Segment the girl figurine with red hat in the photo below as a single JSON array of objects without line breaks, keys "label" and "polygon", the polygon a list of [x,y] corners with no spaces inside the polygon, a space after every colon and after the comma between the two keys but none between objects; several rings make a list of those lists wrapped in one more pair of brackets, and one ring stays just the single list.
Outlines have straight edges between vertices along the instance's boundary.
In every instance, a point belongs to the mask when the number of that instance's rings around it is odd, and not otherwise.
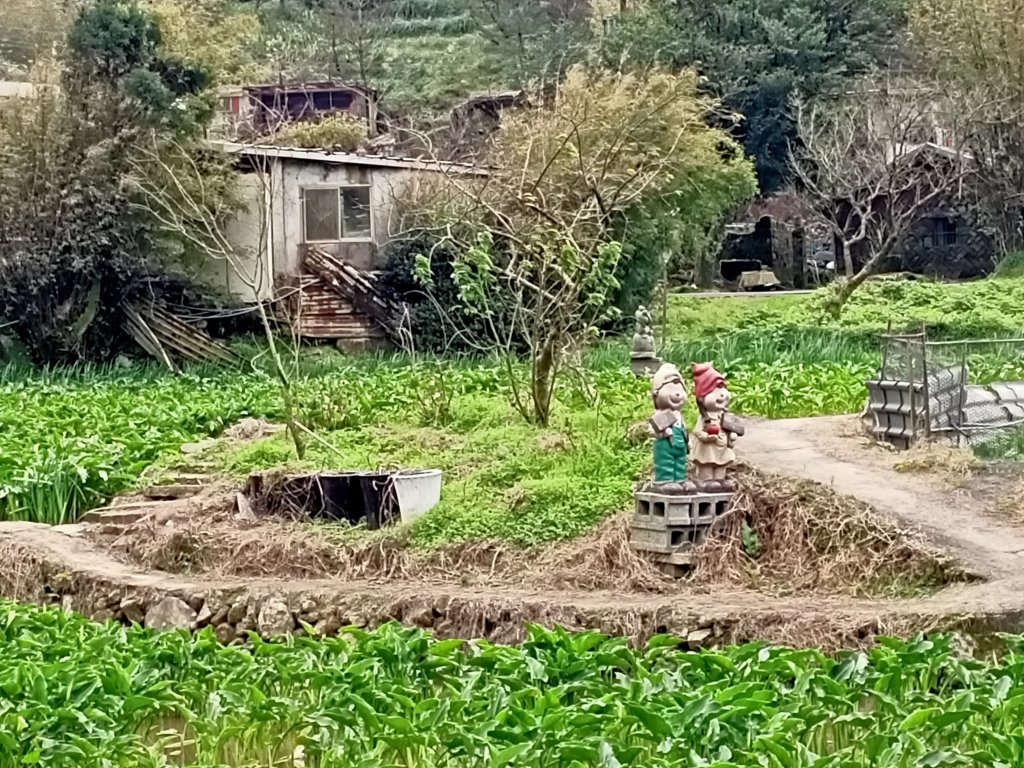
[{"label": "girl figurine with red hat", "polygon": [[693,363],[692,372],[699,416],[692,434],[691,456],[695,470],[695,481],[699,490],[711,493],[735,490],[735,482],[727,476],[728,469],[735,463],[736,456],[733,448],[737,438],[743,434],[743,427],[727,412],[731,397],[723,375],[714,369],[711,363]]}]

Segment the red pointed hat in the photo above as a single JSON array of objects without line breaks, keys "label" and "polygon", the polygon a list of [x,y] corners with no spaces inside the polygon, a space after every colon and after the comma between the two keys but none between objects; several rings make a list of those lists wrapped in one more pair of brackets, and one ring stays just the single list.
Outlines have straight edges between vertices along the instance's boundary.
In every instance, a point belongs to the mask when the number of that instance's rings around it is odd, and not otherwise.
[{"label": "red pointed hat", "polygon": [[698,400],[702,399],[720,386],[725,386],[725,380],[723,375],[714,369],[712,363],[692,363],[692,372],[695,389],[695,394]]}]

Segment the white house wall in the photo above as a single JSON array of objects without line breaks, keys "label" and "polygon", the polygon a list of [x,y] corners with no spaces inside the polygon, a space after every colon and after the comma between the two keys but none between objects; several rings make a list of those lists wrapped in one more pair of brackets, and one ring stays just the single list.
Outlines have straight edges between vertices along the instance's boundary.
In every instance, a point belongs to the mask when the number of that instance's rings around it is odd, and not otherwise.
[{"label": "white house wall", "polygon": [[302,273],[304,239],[303,224],[302,193],[303,188],[326,188],[368,184],[370,188],[370,195],[372,238],[367,240],[317,243],[318,246],[344,259],[359,269],[374,270],[382,267],[382,255],[379,247],[387,243],[391,235],[390,221],[395,199],[407,188],[416,170],[360,166],[353,164],[330,164],[289,159],[275,159],[274,220],[274,249],[277,274],[294,278]]},{"label": "white house wall", "polygon": [[247,201],[246,209],[227,226],[226,233],[229,242],[235,245],[237,268],[230,268],[227,275],[228,289],[231,295],[249,303],[256,297],[262,301],[271,298],[273,291],[274,262],[270,234],[270,222],[267,212],[269,193],[264,175],[253,173],[241,175],[239,190],[243,200]]},{"label": "white house wall", "polygon": [[245,207],[225,225],[224,236],[234,249],[232,259],[209,259],[199,271],[198,277],[212,287],[242,302],[251,303],[257,299],[262,301],[271,298],[274,286],[274,266],[270,235],[269,201],[266,177],[255,173],[239,174],[237,192]]}]

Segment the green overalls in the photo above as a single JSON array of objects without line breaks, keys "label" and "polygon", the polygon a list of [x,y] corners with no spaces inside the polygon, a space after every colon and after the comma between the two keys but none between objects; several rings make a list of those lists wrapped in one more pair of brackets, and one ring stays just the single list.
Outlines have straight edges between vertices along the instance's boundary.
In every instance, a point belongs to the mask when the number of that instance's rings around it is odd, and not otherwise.
[{"label": "green overalls", "polygon": [[672,430],[672,437],[668,438],[663,436],[656,438],[654,445],[654,482],[659,483],[671,482],[676,483],[685,481],[688,455],[688,435],[683,425],[675,424]]}]

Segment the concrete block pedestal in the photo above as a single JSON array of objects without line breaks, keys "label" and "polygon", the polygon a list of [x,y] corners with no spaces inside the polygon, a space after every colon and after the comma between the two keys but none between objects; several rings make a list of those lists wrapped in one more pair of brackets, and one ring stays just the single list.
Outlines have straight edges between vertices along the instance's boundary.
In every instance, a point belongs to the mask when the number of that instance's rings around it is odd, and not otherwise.
[{"label": "concrete block pedestal", "polygon": [[733,493],[697,493],[681,495],[669,495],[651,491],[639,491],[634,494],[635,506],[630,539],[632,549],[643,554],[671,576],[679,578],[691,567],[693,550],[706,541],[713,525],[729,509]]}]

